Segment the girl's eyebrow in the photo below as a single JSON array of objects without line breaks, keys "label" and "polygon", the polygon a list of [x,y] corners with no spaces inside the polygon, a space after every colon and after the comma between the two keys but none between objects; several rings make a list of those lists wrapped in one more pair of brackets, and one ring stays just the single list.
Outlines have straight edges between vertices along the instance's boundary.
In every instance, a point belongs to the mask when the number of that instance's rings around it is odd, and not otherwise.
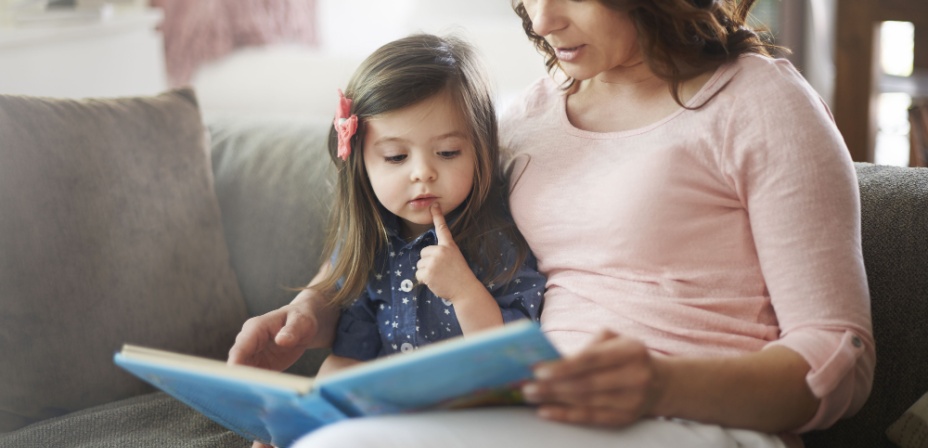
[{"label": "girl's eyebrow", "polygon": [[455,138],[468,139],[467,135],[463,132],[459,131],[452,131],[432,138],[433,141],[449,139],[450,138]]},{"label": "girl's eyebrow", "polygon": [[[458,138],[466,140],[468,139],[467,134],[461,131],[452,131],[431,138],[430,141],[439,141],[454,138]],[[400,137],[383,137],[373,142],[373,145],[376,146],[387,143],[409,143],[408,139]]]}]

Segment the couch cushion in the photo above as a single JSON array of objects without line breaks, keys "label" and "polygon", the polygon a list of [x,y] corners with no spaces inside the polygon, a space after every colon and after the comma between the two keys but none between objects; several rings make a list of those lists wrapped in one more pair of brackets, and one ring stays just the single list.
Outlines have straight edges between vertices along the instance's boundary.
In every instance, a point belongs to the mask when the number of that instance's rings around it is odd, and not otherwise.
[{"label": "couch cushion", "polygon": [[223,238],[218,203],[214,192],[204,129],[193,91],[177,90],[154,97],[86,100],[61,100],[0,95],[0,345],[0,385],[0,433],[40,420],[149,391],[141,382],[113,365],[112,354],[126,342],[223,359],[246,315]]},{"label": "couch cushion", "polygon": [[211,138],[213,168],[216,189],[231,258],[249,313],[253,315],[262,314],[288,303],[298,293],[294,288],[305,286],[318,270],[325,233],[334,177],[334,169],[326,148],[331,120],[311,120],[276,116],[260,118],[233,118],[211,119],[207,123]]},{"label": "couch cushion", "polygon": [[[207,123],[211,135],[213,168],[216,190],[222,213],[223,225],[231,258],[250,315],[262,314],[288,303],[315,274],[319,266],[334,181],[334,169],[326,148],[331,118],[308,119],[285,116],[231,117],[209,119]],[[289,372],[306,375],[314,375],[327,350],[310,350]]]},{"label": "couch cushion", "polygon": [[163,393],[158,392],[130,398],[83,410],[61,417],[49,419],[6,434],[0,434],[0,446],[22,448],[127,448],[158,448],[173,447],[196,448],[241,448],[252,447],[251,442],[220,426],[186,405]]}]

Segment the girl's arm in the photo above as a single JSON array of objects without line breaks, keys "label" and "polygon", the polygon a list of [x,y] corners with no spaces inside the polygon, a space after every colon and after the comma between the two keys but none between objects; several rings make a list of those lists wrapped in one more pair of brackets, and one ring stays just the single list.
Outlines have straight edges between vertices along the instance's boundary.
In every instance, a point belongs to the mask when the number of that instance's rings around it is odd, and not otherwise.
[{"label": "girl's arm", "polygon": [[692,358],[655,356],[639,341],[604,331],[583,351],[558,361],[539,366],[536,370],[537,380],[522,388],[527,400],[541,405],[538,412],[543,417],[558,421],[605,426],[622,426],[630,424],[645,416],[665,416],[773,433],[796,429],[811,419],[818,407],[819,401],[811,392],[805,379],[810,367],[799,354],[785,347],[773,346],[752,354],[723,358]]},{"label": "girl's arm", "polygon": [[464,336],[485,329],[503,325],[503,320],[499,305],[481,281],[476,277],[454,241],[439,205],[435,203],[430,209],[434,221],[437,244],[422,249],[416,271],[417,281],[425,285],[436,295],[452,303]]}]

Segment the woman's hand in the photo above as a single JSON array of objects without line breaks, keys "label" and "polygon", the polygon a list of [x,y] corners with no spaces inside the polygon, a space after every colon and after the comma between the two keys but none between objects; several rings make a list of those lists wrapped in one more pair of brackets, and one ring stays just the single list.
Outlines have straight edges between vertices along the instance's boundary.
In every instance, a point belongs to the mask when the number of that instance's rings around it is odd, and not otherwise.
[{"label": "woman's hand", "polygon": [[560,360],[542,364],[535,368],[536,381],[524,385],[522,390],[526,400],[539,405],[538,412],[543,418],[570,423],[615,427],[628,425],[651,413],[662,392],[662,377],[659,363],[641,342],[609,331],[601,331],[588,346],[578,353]]},{"label": "woman's hand", "polygon": [[289,304],[260,316],[253,317],[245,322],[228,356],[228,364],[240,364],[280,371],[290,367],[307,349],[331,346],[338,317],[338,307],[328,305],[327,295],[311,287],[328,274],[329,265],[325,264],[320,269],[308,288],[300,292]]},{"label": "woman's hand", "polygon": [[316,318],[310,310],[293,304],[289,304],[280,308],[250,319],[245,322],[233,346],[229,351],[228,364],[240,364],[280,371],[290,367],[311,345],[317,333],[318,325]]},{"label": "woman's hand", "polygon": [[579,353],[560,360],[539,365],[535,370],[536,380],[522,387],[526,400],[539,405],[539,415],[548,419],[573,423],[606,426],[623,426],[631,424],[643,417],[664,416],[772,433],[794,430],[810,420],[819,406],[819,399],[812,394],[805,380],[810,366],[799,354],[788,348],[776,346],[737,356],[703,357],[677,357],[655,356],[639,341],[604,330]]},{"label": "woman's hand", "polygon": [[[334,330],[338,315],[338,308],[328,305],[326,294],[311,288],[328,273],[329,264],[321,267],[308,288],[300,292],[289,304],[260,316],[253,317],[245,322],[228,356],[228,364],[240,364],[280,371],[290,367],[309,348],[330,346],[334,336]],[[273,447],[254,440],[252,448],[271,448]]]}]

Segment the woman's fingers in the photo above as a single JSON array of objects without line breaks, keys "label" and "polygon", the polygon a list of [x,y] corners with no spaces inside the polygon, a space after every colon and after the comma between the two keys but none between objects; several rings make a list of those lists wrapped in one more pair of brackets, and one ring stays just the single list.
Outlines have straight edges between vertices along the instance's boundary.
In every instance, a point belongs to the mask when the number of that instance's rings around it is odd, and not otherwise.
[{"label": "woman's fingers", "polygon": [[601,332],[580,353],[536,367],[536,380],[522,387],[527,402],[539,404],[539,415],[554,420],[595,425],[624,425],[632,422],[649,412],[658,394],[658,384],[654,363],[647,348],[637,340],[620,336],[610,332]]},{"label": "woman's fingers", "polygon": [[625,426],[633,423],[641,417],[637,413],[611,408],[582,407],[578,406],[547,405],[539,408],[538,413],[542,418],[561,422],[594,426],[615,427]]},{"label": "woman's fingers", "polygon": [[282,347],[295,347],[304,349],[310,345],[316,333],[316,320],[305,314],[296,308],[292,308],[287,313],[285,325],[278,331],[275,337],[275,342]]},{"label": "woman's fingers", "polygon": [[241,364],[276,370],[284,370],[299,358],[315,337],[316,329],[316,321],[291,304],[260,316],[254,317],[245,322],[228,356],[228,364]]}]

